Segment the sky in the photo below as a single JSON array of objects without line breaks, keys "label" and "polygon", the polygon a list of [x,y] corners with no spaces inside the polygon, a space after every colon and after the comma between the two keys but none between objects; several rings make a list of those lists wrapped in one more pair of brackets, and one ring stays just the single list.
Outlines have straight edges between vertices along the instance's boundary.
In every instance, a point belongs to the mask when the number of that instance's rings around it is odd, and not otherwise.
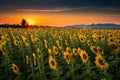
[{"label": "sky", "polygon": [[61,26],[72,25],[87,24],[91,24],[96,23],[94,24],[101,23],[111,23],[120,24],[120,0],[0,0],[0,24],[8,23],[9,24],[20,24],[22,19],[24,18],[25,19],[30,23],[28,24],[44,25]]}]

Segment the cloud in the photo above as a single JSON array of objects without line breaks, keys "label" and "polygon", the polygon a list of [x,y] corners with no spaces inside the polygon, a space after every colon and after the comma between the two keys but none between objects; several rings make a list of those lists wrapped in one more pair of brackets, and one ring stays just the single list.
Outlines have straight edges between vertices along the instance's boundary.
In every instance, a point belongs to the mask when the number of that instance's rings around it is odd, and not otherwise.
[{"label": "cloud", "polygon": [[60,8],[56,8],[44,9],[16,9],[17,12],[42,12],[55,13],[59,13],[57,12],[61,13],[59,12],[70,13],[98,13],[111,14],[120,14],[120,9],[118,8],[113,8],[107,7],[109,8],[105,7],[106,8],[96,7],[97,8],[93,7],[82,7],[70,8],[68,7],[69,8],[65,7],[62,8],[61,6]]},{"label": "cloud", "polygon": [[72,10],[72,8],[62,8],[60,9],[18,9],[15,11],[22,12],[62,12]]}]

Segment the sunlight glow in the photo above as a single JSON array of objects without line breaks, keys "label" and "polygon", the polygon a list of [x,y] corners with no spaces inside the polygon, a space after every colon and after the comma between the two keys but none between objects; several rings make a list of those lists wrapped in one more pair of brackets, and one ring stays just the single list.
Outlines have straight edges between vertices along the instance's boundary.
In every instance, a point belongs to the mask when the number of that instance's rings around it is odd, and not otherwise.
[{"label": "sunlight glow", "polygon": [[35,23],[34,19],[27,19],[28,24],[31,25],[35,25]]}]

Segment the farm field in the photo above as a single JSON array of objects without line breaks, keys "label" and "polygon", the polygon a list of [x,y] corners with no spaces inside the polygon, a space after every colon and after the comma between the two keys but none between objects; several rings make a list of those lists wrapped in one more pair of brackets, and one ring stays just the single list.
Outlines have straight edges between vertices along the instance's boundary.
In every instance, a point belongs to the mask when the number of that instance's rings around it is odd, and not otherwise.
[{"label": "farm field", "polygon": [[120,76],[120,30],[110,29],[80,29],[58,28],[8,28],[0,28],[0,80],[119,80]]}]

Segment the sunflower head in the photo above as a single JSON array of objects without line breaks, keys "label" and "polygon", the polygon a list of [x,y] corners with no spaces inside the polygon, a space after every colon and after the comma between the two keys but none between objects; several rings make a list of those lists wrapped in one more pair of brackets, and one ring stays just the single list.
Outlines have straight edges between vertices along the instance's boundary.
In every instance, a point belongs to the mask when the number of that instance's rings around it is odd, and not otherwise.
[{"label": "sunflower head", "polygon": [[1,53],[4,57],[6,54],[2,48],[2,45],[0,45],[0,55]]},{"label": "sunflower head", "polygon": [[48,44],[47,40],[44,40],[44,44],[45,48],[48,48],[48,45],[47,42]]},{"label": "sunflower head", "polygon": [[120,51],[120,48],[114,43],[108,43],[108,46],[113,49],[113,50],[117,52],[118,51]]},{"label": "sunflower head", "polygon": [[88,54],[86,53],[87,52],[82,50],[80,54],[79,52],[79,54],[81,58],[83,63],[86,63],[88,60]]},{"label": "sunflower head", "polygon": [[75,48],[73,48],[73,53],[75,56],[79,53],[77,53],[77,49]]},{"label": "sunflower head", "polygon": [[96,46],[91,46],[90,48],[92,52],[96,54],[97,56],[99,54],[98,50]]},{"label": "sunflower head", "polygon": [[67,52],[63,52],[65,53],[63,54],[65,59],[68,64],[70,63],[70,57],[68,53]]},{"label": "sunflower head", "polygon": [[87,45],[90,46],[91,45],[91,41],[89,40],[87,40]]},{"label": "sunflower head", "polygon": [[95,62],[96,66],[102,69],[108,69],[109,65],[109,64],[105,62],[105,61],[102,57],[101,55],[97,55],[95,58]]},{"label": "sunflower head", "polygon": [[86,37],[85,36],[81,36],[79,37],[81,42],[85,42],[86,41]]},{"label": "sunflower head", "polygon": [[18,74],[19,73],[19,69],[17,65],[13,63],[11,66],[12,69],[15,74]]},{"label": "sunflower head", "polygon": [[102,55],[103,53],[104,55],[104,52],[102,48],[98,47],[97,46],[98,53]]},{"label": "sunflower head", "polygon": [[29,62],[29,58],[27,54],[26,56],[26,64],[30,63]]},{"label": "sunflower head", "polygon": [[59,36],[59,40],[62,40],[62,36]]},{"label": "sunflower head", "polygon": [[38,56],[39,59],[41,56],[41,52],[39,48],[37,48],[37,52],[36,52]]},{"label": "sunflower head", "polygon": [[70,55],[72,55],[72,52],[70,48],[68,47],[66,47],[66,52]]},{"label": "sunflower head", "polygon": [[53,46],[53,51],[57,56],[58,52],[58,48],[55,46]]},{"label": "sunflower head", "polygon": [[52,53],[51,49],[49,47],[48,49],[48,54],[51,55]]},{"label": "sunflower head", "polygon": [[26,37],[22,36],[23,41],[26,46],[29,46],[29,43]]},{"label": "sunflower head", "polygon": [[57,64],[54,58],[50,55],[49,58],[49,65],[51,69],[56,70],[56,66]]},{"label": "sunflower head", "polygon": [[65,45],[68,46],[68,42],[69,41],[65,40]]},{"label": "sunflower head", "polygon": [[14,37],[13,36],[14,44],[14,45],[18,46],[19,44],[19,42],[18,38]]}]

